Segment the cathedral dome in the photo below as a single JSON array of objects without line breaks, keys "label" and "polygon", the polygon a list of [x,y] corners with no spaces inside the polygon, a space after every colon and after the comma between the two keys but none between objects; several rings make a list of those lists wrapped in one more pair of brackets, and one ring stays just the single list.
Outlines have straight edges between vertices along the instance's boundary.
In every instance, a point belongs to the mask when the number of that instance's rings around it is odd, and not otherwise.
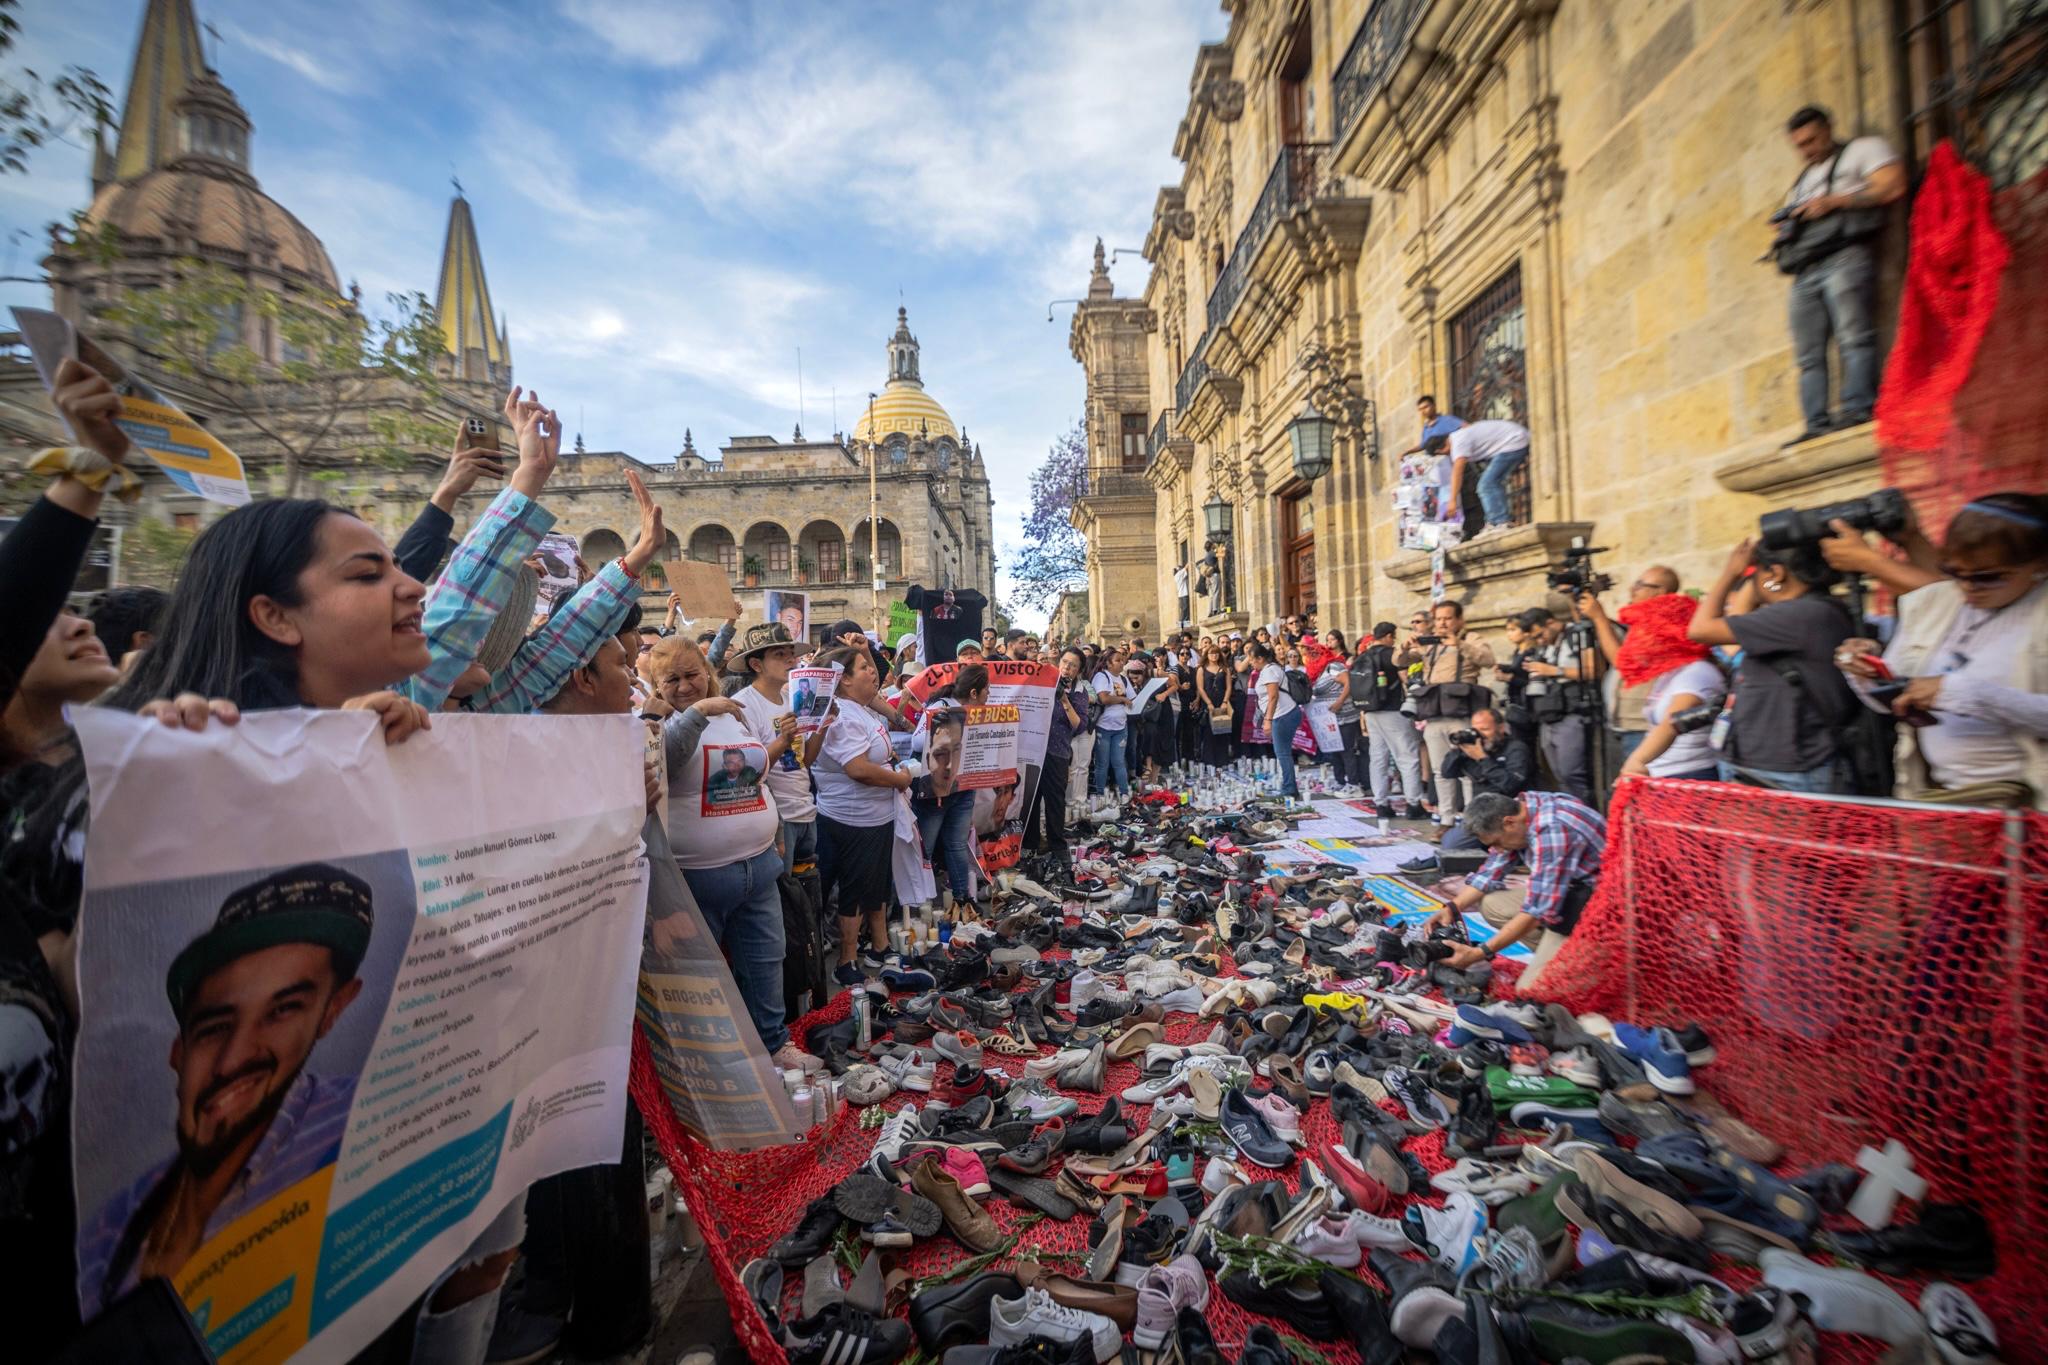
[{"label": "cathedral dome", "polygon": [[131,180],[102,185],[85,216],[89,229],[111,224],[125,242],[161,242],[165,251],[213,260],[238,268],[275,270],[301,285],[336,294],[341,289],[333,266],[321,241],[289,211],[261,191],[252,178],[181,162]]},{"label": "cathedral dome", "polygon": [[854,440],[864,442],[881,440],[894,432],[935,442],[942,437],[958,442],[961,433],[945,408],[923,388],[920,375],[920,346],[907,326],[907,310],[899,306],[898,327],[888,343],[890,369],[888,382],[869,406],[863,409],[852,433]]}]

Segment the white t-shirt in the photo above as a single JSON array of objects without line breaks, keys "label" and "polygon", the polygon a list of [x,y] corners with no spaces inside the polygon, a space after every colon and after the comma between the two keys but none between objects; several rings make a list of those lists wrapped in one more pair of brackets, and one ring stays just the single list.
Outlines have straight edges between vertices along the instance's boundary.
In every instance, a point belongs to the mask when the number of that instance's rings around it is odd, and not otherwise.
[{"label": "white t-shirt", "polygon": [[812,770],[816,783],[816,812],[848,826],[870,828],[894,822],[898,792],[891,787],[866,785],[845,774],[845,763],[862,757],[879,766],[888,767],[892,754],[889,725],[873,711],[849,698],[840,698],[837,718],[828,729]]},{"label": "white t-shirt", "polygon": [[[1683,695],[1697,696],[1702,703],[1716,704],[1727,694],[1726,675],[1715,664],[1702,660],[1672,670],[1655,679],[1644,705],[1645,719],[1652,728],[1667,719],[1668,699]],[[1651,776],[1664,777],[1687,773],[1714,766],[1717,756],[1711,745],[1711,731],[1709,727],[1676,736],[1668,750],[1647,765]]]},{"label": "white t-shirt", "polygon": [[1449,439],[1449,454],[1452,459],[1464,459],[1470,466],[1483,463],[1496,455],[1513,450],[1525,449],[1531,444],[1528,430],[1518,423],[1501,420],[1483,420],[1470,423],[1451,433]]},{"label": "white t-shirt", "polygon": [[1274,721],[1297,709],[1297,704],[1293,699],[1288,689],[1285,670],[1276,663],[1264,666],[1257,678],[1253,691],[1253,704],[1259,716],[1264,719],[1266,704],[1266,688],[1268,684],[1277,684],[1278,688],[1272,714]]},{"label": "white t-shirt", "polygon": [[[769,790],[774,794],[783,821],[809,822],[816,814],[808,775],[799,764],[797,748],[803,737],[794,735],[793,742],[781,760],[771,765],[766,779]],[[771,700],[750,683],[732,698],[742,706],[745,727],[766,747],[776,739],[775,725],[778,718],[790,713],[786,701]]]},{"label": "white t-shirt", "polygon": [[1841,149],[1839,161],[1835,166],[1832,191],[1828,189],[1830,163],[1835,161],[1834,153],[1803,171],[1783,202],[1787,206],[1794,206],[1825,193],[1847,194],[1859,191],[1867,186],[1870,175],[1877,170],[1895,163],[1901,158],[1883,137],[1868,135],[1853,139]]},{"label": "white t-shirt", "polygon": [[781,822],[776,800],[762,781],[767,768],[765,748],[735,717],[717,716],[707,722],[696,749],[681,769],[670,777],[669,830],[677,865],[692,870],[722,867],[749,859],[772,847]]},{"label": "white t-shirt", "polygon": [[[1121,702],[1104,703],[1096,727],[1100,732],[1113,732],[1126,730],[1128,722],[1128,707]],[[1106,671],[1096,671],[1090,682],[1091,692],[1094,696],[1122,689],[1125,695],[1129,696],[1129,689],[1121,678],[1115,676]]]}]

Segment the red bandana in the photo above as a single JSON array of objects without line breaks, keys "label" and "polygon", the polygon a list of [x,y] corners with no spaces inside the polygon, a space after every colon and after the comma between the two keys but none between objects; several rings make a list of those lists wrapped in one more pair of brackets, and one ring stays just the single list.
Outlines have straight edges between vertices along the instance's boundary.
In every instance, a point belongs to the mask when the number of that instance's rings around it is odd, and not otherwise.
[{"label": "red bandana", "polygon": [[1622,607],[1617,617],[1630,630],[1617,653],[1616,664],[1624,685],[1633,687],[1684,665],[1706,659],[1710,652],[1709,646],[1688,639],[1686,633],[1699,603],[1684,594],[1666,594]]}]

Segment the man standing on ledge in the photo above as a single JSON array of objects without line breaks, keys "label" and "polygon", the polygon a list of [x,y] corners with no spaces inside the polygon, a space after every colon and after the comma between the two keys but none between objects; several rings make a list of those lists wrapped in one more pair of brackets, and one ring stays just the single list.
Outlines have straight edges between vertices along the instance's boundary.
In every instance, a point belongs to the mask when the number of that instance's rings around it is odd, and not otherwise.
[{"label": "man standing on ledge", "polygon": [[[1794,443],[1871,420],[1878,383],[1875,240],[1884,228],[1885,207],[1901,198],[1907,189],[1904,164],[1883,137],[1863,136],[1838,144],[1827,111],[1811,105],[1794,112],[1787,124],[1788,137],[1805,166],[1786,196],[1772,254],[1781,272],[1792,276],[1790,323],[1804,427]],[[1827,343],[1831,333],[1841,354],[1842,389],[1839,415],[1830,415]]]},{"label": "man standing on ledge", "polygon": [[[1432,917],[1434,923],[1449,926],[1473,906],[1497,932],[1482,945],[1454,947],[1446,964],[1460,969],[1494,959],[1503,949],[1540,934],[1533,955],[1525,964],[1515,987],[1529,994],[1574,927],[1594,891],[1600,872],[1606,830],[1604,818],[1592,808],[1562,793],[1526,792],[1519,799],[1494,793],[1475,795],[1465,814],[1465,829],[1492,854],[1454,899]],[[1530,875],[1526,890],[1504,891],[1506,872],[1518,853],[1527,859]]]}]

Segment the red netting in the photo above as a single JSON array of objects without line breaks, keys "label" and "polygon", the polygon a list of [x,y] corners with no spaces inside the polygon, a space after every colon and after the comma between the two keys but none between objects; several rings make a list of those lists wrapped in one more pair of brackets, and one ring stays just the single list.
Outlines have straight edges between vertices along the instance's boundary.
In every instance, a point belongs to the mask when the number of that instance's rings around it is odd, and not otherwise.
[{"label": "red netting", "polygon": [[1600,890],[1538,987],[1543,998],[1640,1022],[1698,1021],[1714,1038],[1720,1057],[1701,1082],[1732,1109],[1788,1146],[1788,1172],[1899,1139],[1912,1153],[1934,1199],[1974,1203],[1992,1223],[1999,1273],[1969,1288],[1999,1323],[2011,1359],[2048,1359],[2048,1336],[2028,1299],[2048,1284],[2048,1072],[2040,1040],[2048,1015],[2048,818],[2038,813],[1959,810],[1823,800],[1719,784],[1668,781],[1627,783],[1615,797]]}]

